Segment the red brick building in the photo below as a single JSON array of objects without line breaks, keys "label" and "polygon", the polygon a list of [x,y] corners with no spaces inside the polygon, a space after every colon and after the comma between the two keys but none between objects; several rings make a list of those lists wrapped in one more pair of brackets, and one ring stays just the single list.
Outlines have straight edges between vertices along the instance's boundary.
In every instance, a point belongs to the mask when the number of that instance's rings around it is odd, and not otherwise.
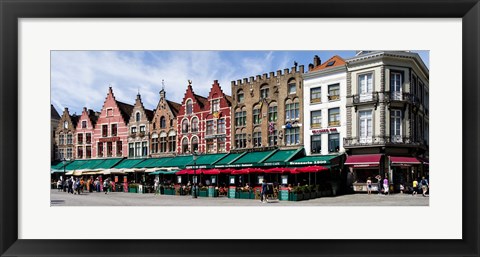
[{"label": "red brick building", "polygon": [[92,157],[93,141],[95,125],[100,114],[100,113],[94,111],[90,109],[88,110],[84,107],[76,127],[75,142],[76,148],[75,146],[76,152],[76,159],[91,159]]},{"label": "red brick building", "polygon": [[217,80],[215,80],[210,91],[208,98],[203,97],[195,94],[190,81],[183,99],[182,105],[177,116],[177,154],[187,154],[196,151],[199,153],[211,153],[226,152],[230,151],[231,134],[230,130],[231,116],[231,106],[232,100],[230,96],[224,94]]},{"label": "red brick building", "polygon": [[128,122],[130,119],[130,115],[133,110],[133,106],[116,100],[111,86],[110,86],[101,111],[94,129],[92,153],[92,157],[96,158],[115,157],[127,157],[128,155],[127,147],[128,133]]}]

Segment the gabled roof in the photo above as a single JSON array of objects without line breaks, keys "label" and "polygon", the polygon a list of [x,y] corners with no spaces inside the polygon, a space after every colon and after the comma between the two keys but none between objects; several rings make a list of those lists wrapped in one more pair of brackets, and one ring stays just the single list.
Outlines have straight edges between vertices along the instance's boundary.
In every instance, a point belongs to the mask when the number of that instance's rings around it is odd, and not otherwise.
[{"label": "gabled roof", "polygon": [[120,110],[122,116],[125,122],[128,123],[130,119],[130,115],[132,112],[134,107],[132,106],[134,105],[127,104],[116,100],[116,103]]},{"label": "gabled roof", "polygon": [[95,126],[96,123],[100,114],[99,112],[96,112],[91,109],[89,109],[88,112],[88,116],[92,124],[92,126]]},{"label": "gabled roof", "polygon": [[230,96],[225,94],[225,97],[228,103],[231,105],[233,104],[233,98]]},{"label": "gabled roof", "polygon": [[207,104],[208,106],[208,99],[202,96],[194,94],[195,97],[201,109],[203,109]]},{"label": "gabled roof", "polygon": [[75,114],[74,115],[70,115],[70,117],[73,127],[76,128],[79,120],[80,116],[79,116]]},{"label": "gabled roof", "polygon": [[166,101],[169,106],[171,110],[175,117],[178,113],[181,108],[182,105],[178,103],[172,101],[166,100]]},{"label": "gabled roof", "polygon": [[154,111],[150,110],[145,108],[144,111],[145,109],[145,113],[149,122],[151,122],[153,119],[154,115]]},{"label": "gabled roof", "polygon": [[311,71],[314,71],[321,70],[333,67],[341,66],[346,64],[345,60],[339,56],[337,55],[335,55],[322,64],[312,69]]},{"label": "gabled roof", "polygon": [[60,120],[61,118],[61,117],[54,107],[52,103],[51,105],[51,119],[55,119]]}]

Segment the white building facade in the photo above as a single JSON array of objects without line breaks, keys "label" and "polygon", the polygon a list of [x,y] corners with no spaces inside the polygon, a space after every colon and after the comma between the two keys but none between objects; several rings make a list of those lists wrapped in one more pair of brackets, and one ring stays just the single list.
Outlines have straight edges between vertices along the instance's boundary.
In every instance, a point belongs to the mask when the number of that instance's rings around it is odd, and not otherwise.
[{"label": "white building facade", "polygon": [[346,103],[346,67],[345,62],[340,56],[334,56],[322,64],[312,69],[304,75],[304,140],[305,150],[307,155],[320,155],[339,154],[344,153],[343,139],[346,135],[347,126]]}]

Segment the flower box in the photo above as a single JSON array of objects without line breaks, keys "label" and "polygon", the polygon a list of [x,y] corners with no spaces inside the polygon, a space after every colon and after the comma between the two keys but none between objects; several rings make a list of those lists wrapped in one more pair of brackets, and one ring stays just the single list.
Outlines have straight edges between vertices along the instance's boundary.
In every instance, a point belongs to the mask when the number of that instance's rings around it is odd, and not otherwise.
[{"label": "flower box", "polygon": [[137,193],[137,188],[135,187],[129,187],[128,192],[131,193]]},{"label": "flower box", "polygon": [[208,197],[208,191],[206,190],[200,190],[198,196],[201,197]]},{"label": "flower box", "polygon": [[241,196],[238,198],[243,199],[250,199],[250,192],[246,191],[248,192],[245,192],[241,191],[239,196]]},{"label": "flower box", "polygon": [[291,192],[289,195],[289,200],[292,201],[299,201],[304,200],[303,197],[303,193],[297,193]]},{"label": "flower box", "polygon": [[175,189],[171,188],[167,188],[164,190],[165,194],[166,195],[175,195]]}]

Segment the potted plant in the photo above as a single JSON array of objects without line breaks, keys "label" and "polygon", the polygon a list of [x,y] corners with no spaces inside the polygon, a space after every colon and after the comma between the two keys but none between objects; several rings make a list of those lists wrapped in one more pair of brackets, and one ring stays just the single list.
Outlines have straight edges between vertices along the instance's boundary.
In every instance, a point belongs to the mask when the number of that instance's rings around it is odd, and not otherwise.
[{"label": "potted plant", "polygon": [[128,185],[128,192],[131,193],[137,193],[138,189],[138,184],[136,183],[132,183]]},{"label": "potted plant", "polygon": [[293,187],[293,188],[289,194],[289,200],[292,201],[299,201],[303,200],[303,188],[300,186],[296,186],[298,187]]},{"label": "potted plant", "polygon": [[199,195],[197,196],[204,197],[208,197],[208,188],[205,186],[201,186],[199,189]]},{"label": "potted plant", "polygon": [[303,198],[304,200],[308,200],[312,197],[309,196],[311,195],[310,193],[310,189],[308,185],[305,185],[305,187],[304,185],[302,189],[303,193]]},{"label": "potted plant", "polygon": [[170,186],[166,186],[165,190],[163,191],[165,191],[165,195],[175,195],[175,189],[173,185],[168,185]]}]

